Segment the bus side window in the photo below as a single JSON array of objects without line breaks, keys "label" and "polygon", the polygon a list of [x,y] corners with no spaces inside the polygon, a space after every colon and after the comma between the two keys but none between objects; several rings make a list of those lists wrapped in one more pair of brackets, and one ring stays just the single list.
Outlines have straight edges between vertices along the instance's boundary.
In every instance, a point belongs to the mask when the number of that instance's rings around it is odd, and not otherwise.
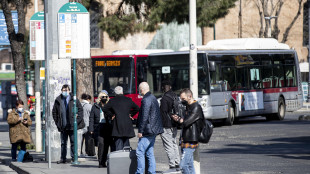
[{"label": "bus side window", "polygon": [[142,57],[144,58],[138,57],[137,62],[136,69],[137,67],[137,85],[138,85],[142,82],[146,82],[147,80],[147,65],[146,58]]},{"label": "bus side window", "polygon": [[228,91],[232,90],[232,86],[236,81],[235,76],[236,78],[235,72],[236,74],[235,69],[234,67],[223,67],[222,69],[223,75],[224,91]]},{"label": "bus side window", "polygon": [[251,88],[254,89],[260,89],[263,87],[261,87],[262,85],[261,80],[260,69],[257,67],[253,68],[251,68],[250,71],[250,80]]},{"label": "bus side window", "polygon": [[295,87],[297,86],[296,81],[296,77],[295,66],[293,66],[287,65],[289,66],[285,66],[286,83],[286,86],[289,87]]}]

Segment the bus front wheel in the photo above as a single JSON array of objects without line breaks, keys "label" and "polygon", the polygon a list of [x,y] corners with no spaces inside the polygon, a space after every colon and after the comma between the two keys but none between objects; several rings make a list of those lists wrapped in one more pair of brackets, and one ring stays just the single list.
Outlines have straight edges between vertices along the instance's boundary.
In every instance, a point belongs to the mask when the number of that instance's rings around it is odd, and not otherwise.
[{"label": "bus front wheel", "polygon": [[232,126],[235,118],[235,110],[231,103],[229,103],[228,106],[228,116],[226,120],[225,121],[225,125]]}]

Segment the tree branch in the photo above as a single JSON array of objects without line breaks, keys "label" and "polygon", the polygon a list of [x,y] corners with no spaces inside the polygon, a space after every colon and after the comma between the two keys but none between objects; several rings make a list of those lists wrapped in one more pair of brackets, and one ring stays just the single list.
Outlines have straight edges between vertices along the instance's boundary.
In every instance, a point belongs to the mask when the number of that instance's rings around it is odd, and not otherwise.
[{"label": "tree branch", "polygon": [[283,38],[281,42],[284,43],[287,41],[289,34],[290,31],[293,26],[297,20],[301,13],[302,4],[302,0],[298,0],[299,6],[298,11],[290,24],[286,29],[283,35]]}]

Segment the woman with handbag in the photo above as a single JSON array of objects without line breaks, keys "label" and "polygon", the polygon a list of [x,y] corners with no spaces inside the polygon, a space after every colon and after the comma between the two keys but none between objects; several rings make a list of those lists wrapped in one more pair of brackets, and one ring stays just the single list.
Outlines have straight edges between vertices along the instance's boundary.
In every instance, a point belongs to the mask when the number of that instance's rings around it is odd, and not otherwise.
[{"label": "woman with handbag", "polygon": [[11,110],[13,109],[8,110],[8,116],[7,121],[9,125],[9,131],[10,141],[12,145],[11,150],[12,161],[16,161],[16,158],[17,146],[20,145],[22,151],[26,152],[26,144],[27,144],[31,143],[30,128],[29,130],[30,125],[31,127],[32,121],[30,117],[29,111],[24,111],[23,108],[24,104],[22,100],[17,100],[16,105],[16,109]]},{"label": "woman with handbag", "polygon": [[104,106],[109,100],[108,92],[104,90],[103,91],[99,93],[98,98],[96,102],[93,106],[91,110],[89,121],[89,131],[92,136],[94,136],[95,142],[95,143],[98,147],[98,154],[99,168],[106,167],[107,156],[109,148],[110,146],[110,151],[114,151],[114,145],[112,135],[112,126],[111,122],[112,120],[112,116],[105,115],[103,112],[103,108]]}]

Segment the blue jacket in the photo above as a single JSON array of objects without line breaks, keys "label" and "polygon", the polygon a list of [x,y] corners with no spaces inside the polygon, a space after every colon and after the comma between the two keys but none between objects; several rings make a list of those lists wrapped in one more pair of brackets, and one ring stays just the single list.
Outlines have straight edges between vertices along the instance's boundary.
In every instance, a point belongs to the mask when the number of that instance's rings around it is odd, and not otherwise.
[{"label": "blue jacket", "polygon": [[141,102],[141,105],[137,122],[138,126],[138,133],[142,133],[142,135],[145,135],[146,128],[148,123],[150,124],[149,127],[150,128],[153,135],[157,135],[163,133],[163,128],[159,105],[157,100],[156,97],[149,92],[145,94]]}]

